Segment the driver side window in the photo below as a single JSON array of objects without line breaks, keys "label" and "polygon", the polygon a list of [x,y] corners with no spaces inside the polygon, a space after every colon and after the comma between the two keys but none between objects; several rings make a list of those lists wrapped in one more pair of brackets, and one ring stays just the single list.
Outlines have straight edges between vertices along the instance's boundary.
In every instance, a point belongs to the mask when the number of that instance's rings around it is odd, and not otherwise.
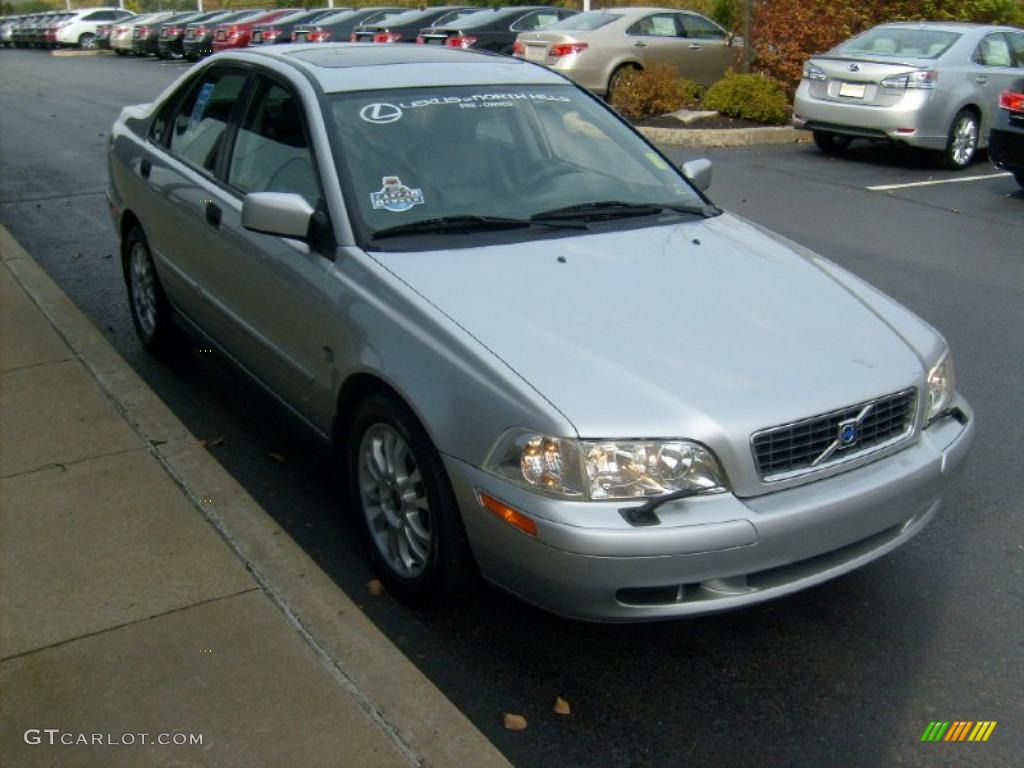
[{"label": "driver side window", "polygon": [[252,192],[282,192],[299,194],[314,208],[322,195],[313,157],[305,130],[300,101],[291,91],[275,81],[261,76],[256,94],[243,118],[234,143],[227,182],[244,194]]},{"label": "driver side window", "polygon": [[169,129],[168,149],[174,154],[209,172],[213,173],[231,114],[246,82],[248,75],[245,71],[223,68],[214,68],[204,75],[180,105]]}]

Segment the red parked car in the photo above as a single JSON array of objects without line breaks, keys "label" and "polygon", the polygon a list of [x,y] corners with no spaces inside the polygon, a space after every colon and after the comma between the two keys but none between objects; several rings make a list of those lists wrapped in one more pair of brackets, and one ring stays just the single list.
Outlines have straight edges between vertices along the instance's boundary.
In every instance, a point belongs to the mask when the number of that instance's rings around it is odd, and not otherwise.
[{"label": "red parked car", "polygon": [[299,8],[289,8],[285,9],[276,9],[258,17],[237,23],[227,23],[216,27],[213,40],[213,49],[214,53],[229,49],[246,47],[250,41],[253,25],[269,23],[287,15],[294,14],[303,10]]}]

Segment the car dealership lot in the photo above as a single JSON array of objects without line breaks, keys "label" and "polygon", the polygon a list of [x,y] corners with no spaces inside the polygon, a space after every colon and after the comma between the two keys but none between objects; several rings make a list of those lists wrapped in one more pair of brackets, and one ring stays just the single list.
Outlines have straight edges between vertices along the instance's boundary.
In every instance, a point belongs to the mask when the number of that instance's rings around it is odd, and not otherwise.
[{"label": "car dealership lot", "polygon": [[[823,253],[906,303],[947,335],[956,356],[961,387],[978,411],[979,434],[970,466],[937,520],[909,546],[856,574],[775,604],[710,619],[642,627],[604,627],[563,622],[490,591],[469,606],[441,614],[419,614],[382,597],[364,597],[368,574],[349,528],[334,513],[329,464],[308,437],[210,355],[195,350],[181,369],[171,371],[143,355],[132,332],[105,203],[105,137],[120,105],[149,99],[186,68],[182,65],[106,59],[61,60],[40,54],[0,53],[0,219],[108,336],[125,357],[271,514],[511,759],[519,765],[936,765],[949,764],[1009,765],[1022,744],[1024,721],[1019,691],[1023,547],[1018,445],[1024,437],[1022,409],[1024,267],[1020,263],[1024,192],[982,162],[965,173],[990,179],[875,191],[873,187],[957,178],[956,174],[934,171],[927,159],[882,148],[855,148],[843,159],[827,159],[809,145],[709,152],[717,164],[712,197],[725,206]],[[921,745],[918,740],[930,719],[990,719],[1001,723],[985,745]],[[499,727],[503,711],[524,712],[531,724],[526,733],[507,733]],[[555,694],[570,700],[574,714],[565,720],[549,713]],[[698,156],[688,151],[669,153],[680,160]],[[680,286],[680,304],[693,286]]]}]

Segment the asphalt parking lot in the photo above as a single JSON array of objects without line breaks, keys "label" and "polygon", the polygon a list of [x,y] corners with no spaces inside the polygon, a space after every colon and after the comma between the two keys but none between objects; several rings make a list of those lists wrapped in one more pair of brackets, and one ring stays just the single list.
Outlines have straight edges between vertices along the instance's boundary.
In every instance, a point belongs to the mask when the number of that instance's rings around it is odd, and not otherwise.
[{"label": "asphalt parking lot", "polygon": [[[108,57],[55,58],[38,51],[0,51],[0,219],[196,435],[210,439],[213,454],[397,644],[517,766],[1012,766],[1024,751],[1024,705],[1020,693],[1024,631],[1024,491],[1019,483],[1024,414],[1024,190],[983,161],[962,174],[933,170],[927,156],[880,147],[855,147],[844,159],[826,158],[811,145],[708,151],[670,150],[673,160],[708,155],[716,164],[712,196],[720,204],[823,254],[897,298],[945,333],[954,351],[961,390],[975,406],[980,429],[970,465],[936,522],[905,548],[842,579],[753,610],[668,624],[621,627],[568,623],[489,589],[470,605],[442,613],[421,613],[365,591],[370,574],[335,501],[330,460],[310,437],[212,355],[197,351],[174,369],[146,357],[133,334],[105,201],[107,132],[121,105],[150,100],[188,66]],[[998,720],[992,739],[983,744],[922,744],[919,738],[930,720]],[[531,725],[523,732],[503,731],[501,714],[523,712]],[[570,718],[550,713],[556,694],[572,703]]]}]

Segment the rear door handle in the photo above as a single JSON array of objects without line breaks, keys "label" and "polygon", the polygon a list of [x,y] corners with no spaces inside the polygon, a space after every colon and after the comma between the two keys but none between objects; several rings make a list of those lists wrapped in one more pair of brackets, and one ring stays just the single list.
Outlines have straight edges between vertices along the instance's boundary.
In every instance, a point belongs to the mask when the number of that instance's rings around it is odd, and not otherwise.
[{"label": "rear door handle", "polygon": [[692,44],[689,44],[688,48],[692,50],[702,50],[702,46],[698,44],[694,43],[690,43]]},{"label": "rear door handle", "polygon": [[984,76],[980,75],[974,78],[975,82],[979,84],[985,84],[989,81],[988,80],[987,76]]},{"label": "rear door handle", "polygon": [[646,43],[642,41],[638,41],[634,43],[634,47],[642,48],[644,47],[648,47]]},{"label": "rear door handle", "polygon": [[205,216],[207,223],[214,227],[220,227],[222,211],[217,205],[212,202],[207,202],[205,210]]},{"label": "rear door handle", "polygon": [[145,179],[149,179],[152,168],[151,162],[147,159],[143,158],[140,163],[140,175]]}]

